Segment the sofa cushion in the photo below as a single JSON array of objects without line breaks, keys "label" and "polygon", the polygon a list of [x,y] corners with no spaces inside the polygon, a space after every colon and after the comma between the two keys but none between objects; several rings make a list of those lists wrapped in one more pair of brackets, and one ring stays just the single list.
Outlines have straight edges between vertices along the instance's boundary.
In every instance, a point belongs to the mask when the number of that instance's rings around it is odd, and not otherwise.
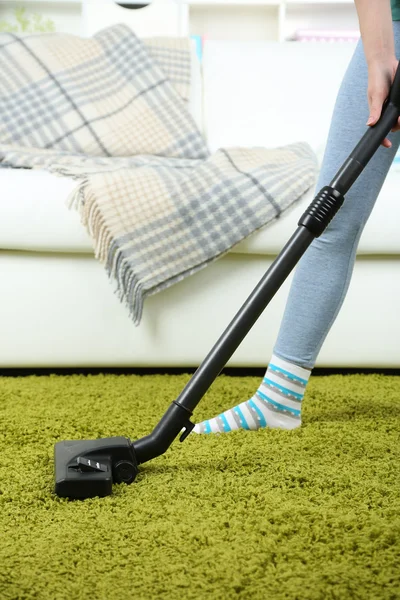
[{"label": "sofa cushion", "polygon": [[[93,253],[90,237],[81,223],[77,211],[66,208],[66,200],[77,184],[74,180],[55,176],[42,170],[12,169],[0,169],[0,186],[3,191],[0,197],[0,249],[7,249],[64,253]],[[387,177],[379,199],[361,237],[357,254],[400,254],[398,227],[400,220],[400,209],[398,199],[398,183]],[[275,255],[279,253],[297,227],[298,219],[312,200],[314,190],[309,190],[299,202],[286,211],[282,218],[273,222],[266,228],[254,234],[233,248],[234,253]],[[376,234],[385,231],[385,235]],[[387,218],[388,210],[391,218]]]},{"label": "sofa cushion", "polygon": [[91,252],[91,244],[89,236],[81,224],[78,212],[68,210],[65,202],[69,195],[77,187],[77,182],[68,178],[62,178],[41,170],[15,169],[0,169],[0,184],[3,192],[0,196],[0,248],[30,251],[59,252]]}]

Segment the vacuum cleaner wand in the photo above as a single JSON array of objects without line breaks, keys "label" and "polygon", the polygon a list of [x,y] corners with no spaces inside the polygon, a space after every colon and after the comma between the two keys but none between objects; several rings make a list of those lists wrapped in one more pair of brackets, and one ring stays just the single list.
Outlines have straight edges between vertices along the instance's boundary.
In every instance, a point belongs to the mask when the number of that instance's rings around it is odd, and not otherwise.
[{"label": "vacuum cleaner wand", "polygon": [[195,426],[190,420],[192,412],[296,265],[313,240],[321,235],[342,205],[346,194],[380,146],[383,140],[396,124],[400,114],[400,62],[389,94],[384,104],[379,122],[368,129],[329,184],[321,189],[299,220],[297,229],[194,374],[177,399],[173,401],[159,422],[150,434],[132,443],[125,437],[108,438],[96,440],[67,441],[55,443],[55,494],[70,498],[84,498],[109,495],[112,491],[112,484],[123,482],[129,484],[133,482],[138,472],[138,466],[164,453],[181,432],[180,441],[184,441]]}]

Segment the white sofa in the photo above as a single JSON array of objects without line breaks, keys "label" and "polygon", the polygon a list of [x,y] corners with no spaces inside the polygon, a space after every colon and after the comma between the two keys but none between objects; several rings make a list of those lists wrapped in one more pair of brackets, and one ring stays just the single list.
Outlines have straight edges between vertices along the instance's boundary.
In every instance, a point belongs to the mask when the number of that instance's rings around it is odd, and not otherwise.
[{"label": "white sofa", "polygon": [[[104,269],[94,258],[89,237],[81,224],[77,213],[66,208],[65,199],[77,183],[39,171],[2,169],[0,173],[0,264],[1,286],[0,337],[0,367],[90,367],[197,366],[201,361],[297,227],[297,221],[317,190],[311,190],[279,220],[240,244],[224,257],[197,274],[146,301],[142,323],[136,328],[130,320],[126,307],[120,303]],[[303,44],[291,42],[239,43],[209,41],[205,44],[201,80],[197,69],[193,71],[194,95],[191,109],[206,135],[211,151],[223,145],[262,145],[271,147],[307,139],[321,160],[336,95],[342,76],[354,49],[354,44]],[[400,296],[400,210],[398,196],[400,173],[393,166],[361,239],[352,283],[343,307],[318,357],[317,367],[398,367],[400,363],[400,320],[398,316],[398,300]],[[292,277],[292,273],[228,364],[232,366],[266,367],[277,335]]]}]

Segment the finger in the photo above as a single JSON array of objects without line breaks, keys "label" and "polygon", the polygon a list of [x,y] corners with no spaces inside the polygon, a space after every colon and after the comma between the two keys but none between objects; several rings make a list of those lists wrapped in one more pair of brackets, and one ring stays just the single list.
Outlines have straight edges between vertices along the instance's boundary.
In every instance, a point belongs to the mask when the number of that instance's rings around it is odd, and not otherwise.
[{"label": "finger", "polygon": [[387,148],[389,148],[393,145],[392,144],[388,138],[385,138],[381,143],[381,145]]},{"label": "finger", "polygon": [[393,127],[391,131],[394,132],[399,131],[400,129],[400,117],[399,117],[397,122],[395,126]]},{"label": "finger", "polygon": [[369,114],[369,117],[367,121],[367,125],[372,125],[376,123],[379,119],[381,115],[383,103],[383,98],[378,95],[374,94],[375,95],[371,98]]}]

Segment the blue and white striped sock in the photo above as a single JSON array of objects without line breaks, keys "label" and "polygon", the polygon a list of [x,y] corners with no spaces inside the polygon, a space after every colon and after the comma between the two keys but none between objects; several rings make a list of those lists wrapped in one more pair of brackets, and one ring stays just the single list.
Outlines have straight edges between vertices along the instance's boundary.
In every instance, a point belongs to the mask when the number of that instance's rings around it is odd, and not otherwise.
[{"label": "blue and white striped sock", "polygon": [[261,384],[252,398],[221,414],[209,420],[204,421],[196,425],[193,431],[197,433],[220,433],[240,429],[255,430],[266,427],[286,429],[295,429],[301,425],[301,406],[307,383],[312,370],[298,366],[273,355]]}]

